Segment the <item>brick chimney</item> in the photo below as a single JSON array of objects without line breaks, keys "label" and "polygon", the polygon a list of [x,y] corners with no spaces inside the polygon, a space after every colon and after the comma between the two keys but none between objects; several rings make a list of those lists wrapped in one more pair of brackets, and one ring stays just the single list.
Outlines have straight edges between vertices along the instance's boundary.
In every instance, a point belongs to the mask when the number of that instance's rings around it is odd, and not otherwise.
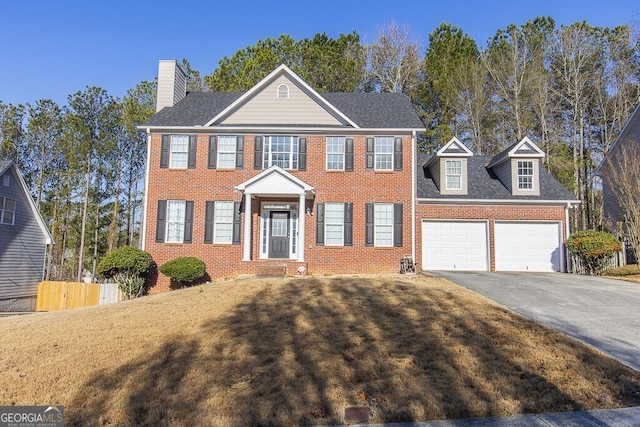
[{"label": "brick chimney", "polygon": [[172,107],[186,96],[186,74],[182,67],[178,64],[176,60],[160,60],[158,70],[157,96],[156,109],[156,113],[166,107]]}]

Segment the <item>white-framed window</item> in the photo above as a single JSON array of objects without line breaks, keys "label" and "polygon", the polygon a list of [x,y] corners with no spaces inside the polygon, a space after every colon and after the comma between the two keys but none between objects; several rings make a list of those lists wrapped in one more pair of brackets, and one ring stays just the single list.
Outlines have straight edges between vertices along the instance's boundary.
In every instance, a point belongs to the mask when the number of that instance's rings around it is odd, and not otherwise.
[{"label": "white-framed window", "polygon": [[344,203],[325,203],[325,245],[330,246],[344,246],[344,217],[345,207]]},{"label": "white-framed window", "polygon": [[171,135],[170,152],[170,159],[169,168],[180,168],[187,169],[188,163],[189,135]]},{"label": "white-framed window", "polygon": [[167,200],[166,231],[166,242],[171,243],[181,243],[184,241],[185,221],[186,201],[180,200]]},{"label": "white-framed window", "polygon": [[285,99],[289,98],[289,87],[285,84],[280,84],[277,89],[277,93],[276,97],[279,99]]},{"label": "white-framed window", "polygon": [[389,136],[385,136],[383,137],[375,137],[375,145],[374,149],[375,155],[375,170],[393,170],[394,138]]},{"label": "white-framed window", "polygon": [[394,205],[391,203],[386,203],[382,204],[376,203],[374,206],[374,246],[390,247],[394,245],[393,235],[394,217]]},{"label": "white-framed window", "polygon": [[517,169],[518,189],[523,190],[533,190],[533,178],[534,170],[533,161],[528,160],[524,161],[517,161]]},{"label": "white-framed window", "polygon": [[345,170],[345,137],[337,136],[328,136],[326,139],[326,170]]},{"label": "white-framed window", "polygon": [[219,169],[234,169],[236,166],[236,158],[237,136],[218,136],[217,157],[217,165]]},{"label": "white-framed window", "polygon": [[272,166],[276,165],[284,169],[298,169],[299,147],[299,141],[297,136],[277,135],[273,136],[265,136],[264,151],[263,168],[267,169]]},{"label": "white-framed window", "polygon": [[7,225],[13,225],[15,220],[16,204],[16,199],[5,197],[0,196],[0,224]]},{"label": "white-framed window", "polygon": [[462,160],[446,160],[445,162],[446,182],[445,187],[449,190],[460,190],[462,187]]},{"label": "white-framed window", "polygon": [[216,201],[215,204],[214,227],[214,236],[213,241],[214,243],[231,244],[233,235],[234,202],[230,201]]}]

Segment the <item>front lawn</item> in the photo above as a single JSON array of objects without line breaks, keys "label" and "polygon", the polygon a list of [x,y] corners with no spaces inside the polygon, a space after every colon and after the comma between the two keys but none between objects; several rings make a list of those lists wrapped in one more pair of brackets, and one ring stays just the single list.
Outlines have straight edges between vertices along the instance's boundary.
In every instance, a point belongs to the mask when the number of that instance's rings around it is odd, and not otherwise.
[{"label": "front lawn", "polygon": [[449,281],[421,276],[391,276],[229,280],[116,304],[66,311],[0,318],[0,405],[64,405],[66,425],[243,426],[283,426],[343,423],[345,407],[368,406],[372,422],[413,421],[621,407],[640,405],[640,374],[593,349],[521,317]]}]

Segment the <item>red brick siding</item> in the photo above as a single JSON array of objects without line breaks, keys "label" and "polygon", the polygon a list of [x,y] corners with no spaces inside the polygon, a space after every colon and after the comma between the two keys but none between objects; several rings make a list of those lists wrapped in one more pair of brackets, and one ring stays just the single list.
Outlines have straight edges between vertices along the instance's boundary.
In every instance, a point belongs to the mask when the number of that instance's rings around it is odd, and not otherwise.
[{"label": "red brick siding", "polygon": [[416,208],[416,242],[416,262],[419,268],[422,258],[422,234],[421,229],[423,220],[484,220],[488,221],[489,237],[490,265],[491,272],[495,270],[494,229],[495,221],[561,221],[563,241],[566,240],[565,206],[515,205],[506,206],[502,205],[464,205],[452,204],[444,205],[418,204]]},{"label": "red brick siding", "polygon": [[[354,135],[354,172],[326,171],[325,165],[326,159],[325,135],[297,135],[307,137],[307,171],[289,171],[293,175],[315,188],[315,200],[307,200],[307,205],[315,211],[316,203],[333,202],[353,202],[353,247],[337,247],[317,246],[315,240],[316,216],[305,216],[305,267],[310,274],[396,272],[403,254],[411,253],[411,159],[412,145],[410,135],[403,136],[403,171],[377,172],[365,170],[366,138],[376,135]],[[243,245],[226,245],[204,244],[204,228],[205,202],[215,200],[241,201],[241,195],[233,187],[262,172],[254,169],[254,135],[245,135],[244,170],[207,169],[209,134],[198,134],[196,169],[160,169],[161,133],[151,137],[145,247],[152,255],[158,265],[179,256],[195,256],[205,261],[208,273],[213,279],[255,272],[255,266],[268,261],[259,260],[259,218],[260,202],[268,199],[253,198],[252,203],[252,262],[242,262]],[[385,248],[365,247],[365,203],[403,203],[403,247]],[[158,200],[194,200],[193,239],[191,244],[155,243],[157,209]],[[160,273],[154,291],[168,290],[169,280]],[[290,266],[289,271],[293,273],[300,263],[285,260]],[[285,200],[291,203],[299,202],[296,198]],[[241,224],[244,230],[244,213]]]}]

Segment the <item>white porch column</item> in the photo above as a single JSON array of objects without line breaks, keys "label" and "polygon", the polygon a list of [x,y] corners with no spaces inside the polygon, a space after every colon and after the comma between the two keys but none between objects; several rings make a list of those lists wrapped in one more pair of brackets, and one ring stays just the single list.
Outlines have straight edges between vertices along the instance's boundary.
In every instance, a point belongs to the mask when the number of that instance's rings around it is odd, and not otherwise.
[{"label": "white porch column", "polygon": [[304,192],[299,196],[299,200],[298,207],[299,205],[298,214],[299,221],[298,228],[298,243],[297,262],[304,262],[305,237],[305,222],[306,218],[305,199],[305,194]]},{"label": "white porch column", "polygon": [[245,199],[245,207],[244,211],[245,215],[244,221],[243,256],[243,261],[251,261],[251,225],[252,221],[251,194],[245,193],[244,197]]}]

